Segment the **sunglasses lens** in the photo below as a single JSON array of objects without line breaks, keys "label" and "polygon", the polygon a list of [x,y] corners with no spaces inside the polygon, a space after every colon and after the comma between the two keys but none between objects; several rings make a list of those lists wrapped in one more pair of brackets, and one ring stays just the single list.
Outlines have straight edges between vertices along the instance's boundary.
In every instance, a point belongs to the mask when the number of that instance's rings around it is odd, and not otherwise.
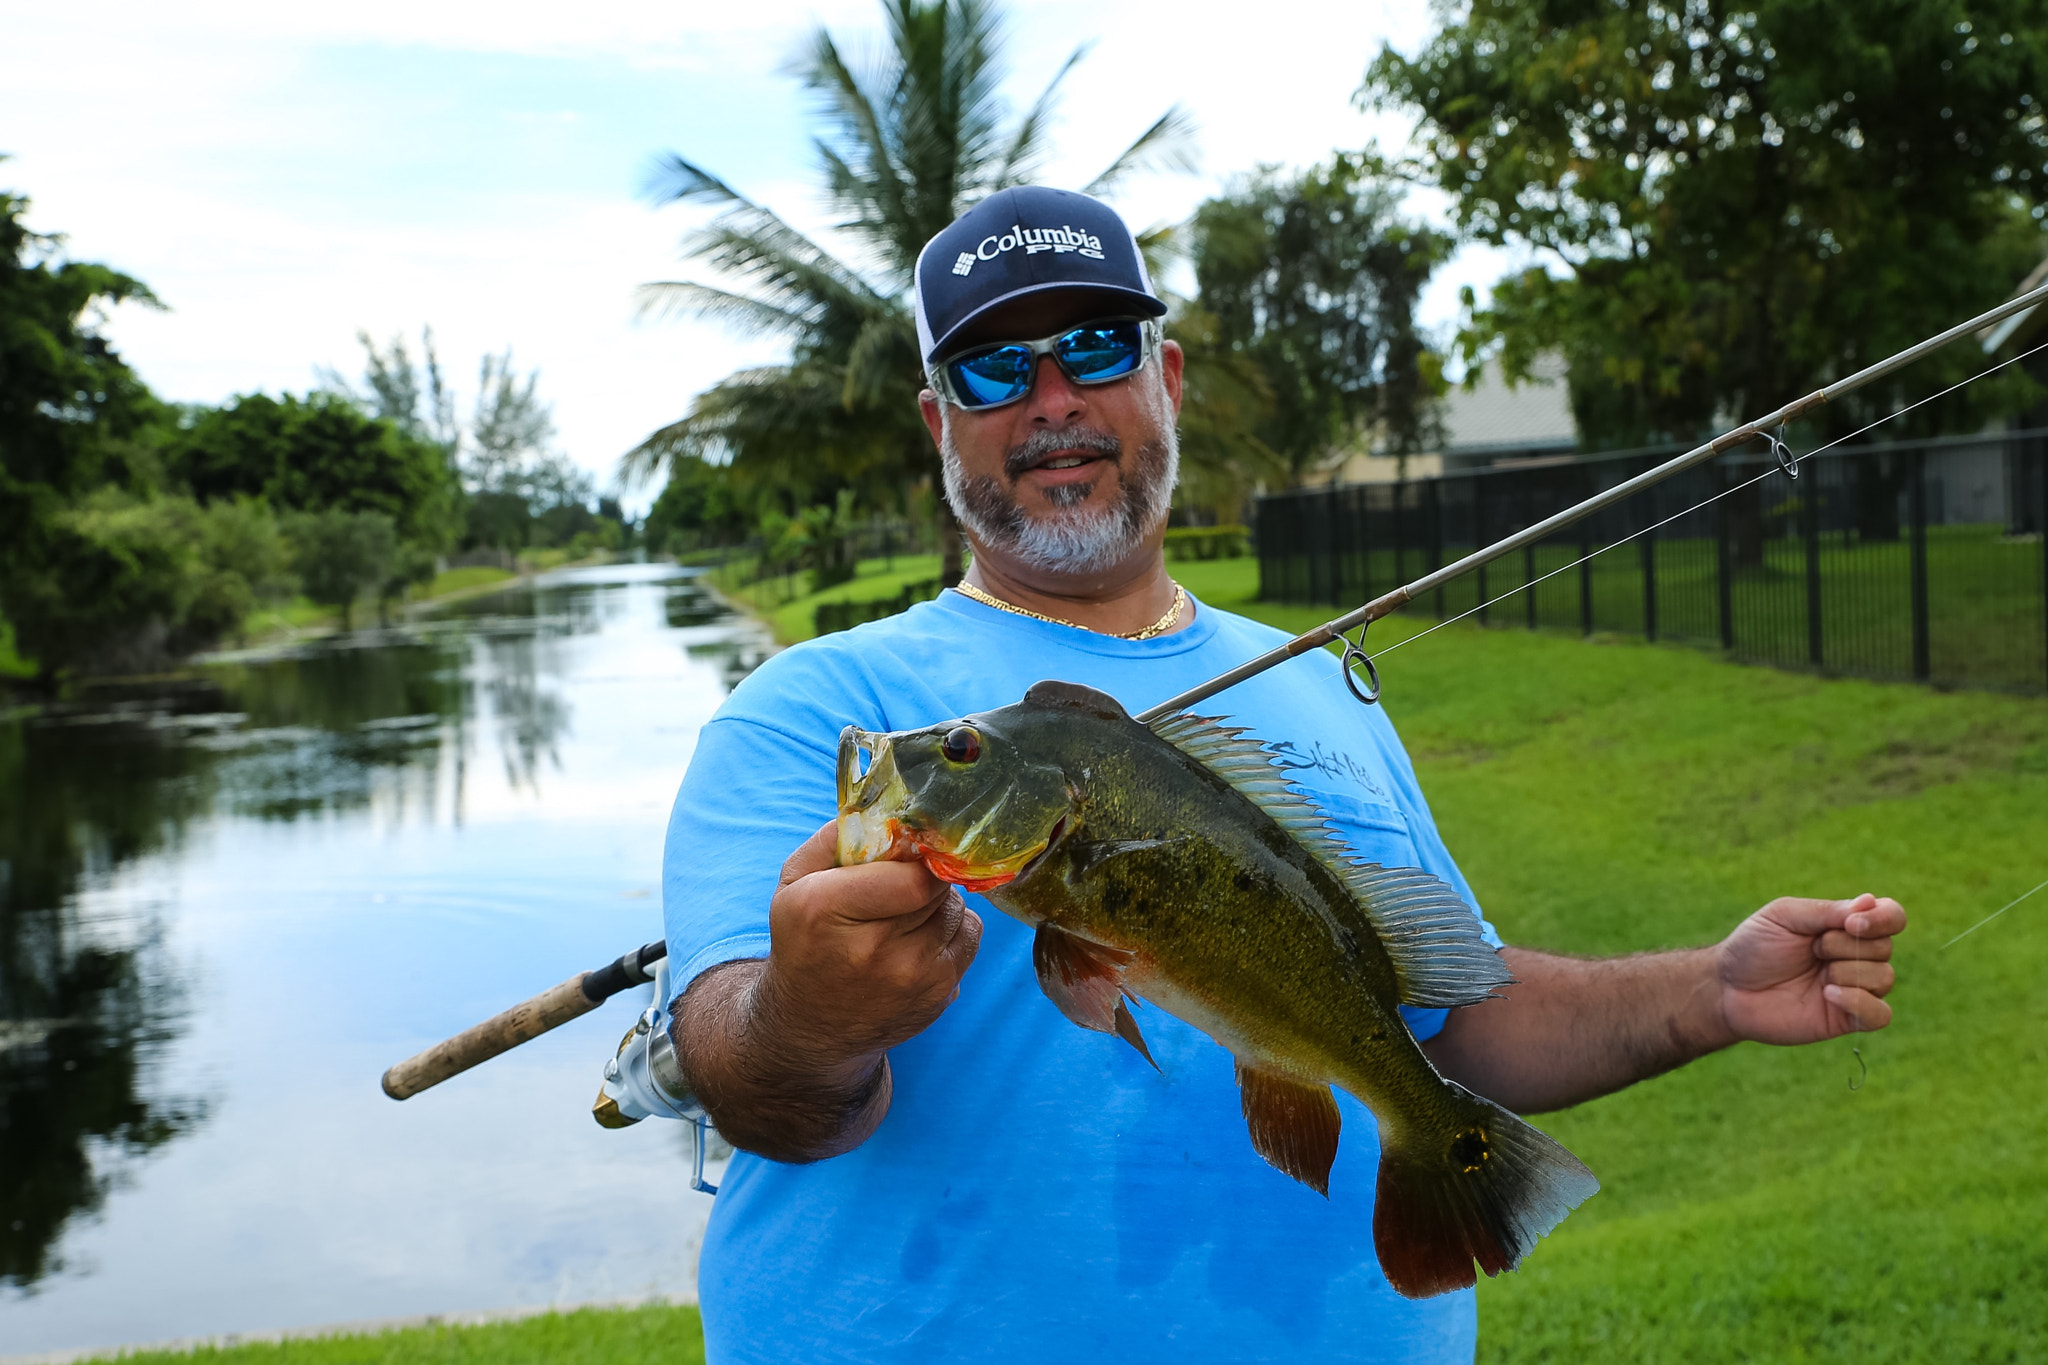
[{"label": "sunglasses lens", "polygon": [[956,390],[957,400],[963,408],[987,407],[1015,400],[1030,389],[1035,359],[1027,346],[1004,346],[949,362],[947,369]]},{"label": "sunglasses lens", "polygon": [[1067,374],[1076,382],[1103,382],[1130,374],[1139,366],[1143,352],[1142,325],[1134,320],[1092,325],[1074,329],[1055,340],[1055,351]]}]

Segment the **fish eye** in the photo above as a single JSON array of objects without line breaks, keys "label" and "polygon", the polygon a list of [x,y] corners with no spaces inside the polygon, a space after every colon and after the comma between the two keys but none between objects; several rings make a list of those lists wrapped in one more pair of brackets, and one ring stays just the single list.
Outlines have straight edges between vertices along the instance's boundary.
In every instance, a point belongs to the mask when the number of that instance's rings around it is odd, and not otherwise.
[{"label": "fish eye", "polygon": [[946,734],[941,745],[941,751],[944,757],[951,762],[964,765],[974,763],[979,755],[981,746],[979,734],[970,727],[962,725],[954,728]]}]

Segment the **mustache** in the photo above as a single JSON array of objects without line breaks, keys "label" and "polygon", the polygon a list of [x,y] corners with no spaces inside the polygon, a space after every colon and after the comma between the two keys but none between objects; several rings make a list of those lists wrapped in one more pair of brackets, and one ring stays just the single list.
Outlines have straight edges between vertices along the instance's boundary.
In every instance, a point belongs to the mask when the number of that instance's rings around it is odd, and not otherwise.
[{"label": "mustache", "polygon": [[1057,430],[1038,430],[1012,448],[1005,457],[1004,472],[1012,482],[1030,468],[1048,458],[1064,452],[1084,451],[1120,462],[1122,444],[1118,438],[1106,432],[1091,428],[1078,426]]}]

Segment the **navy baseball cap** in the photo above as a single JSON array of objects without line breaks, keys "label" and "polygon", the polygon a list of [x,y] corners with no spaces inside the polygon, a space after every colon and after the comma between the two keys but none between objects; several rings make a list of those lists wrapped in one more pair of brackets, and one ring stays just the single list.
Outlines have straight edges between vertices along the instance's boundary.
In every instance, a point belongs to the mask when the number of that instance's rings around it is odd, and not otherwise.
[{"label": "navy baseball cap", "polygon": [[1023,296],[1054,290],[1101,294],[1107,313],[1158,318],[1168,310],[1154,291],[1134,236],[1114,210],[1088,195],[1042,187],[1017,187],[996,193],[965,213],[934,237],[919,254],[913,277],[920,352],[927,367],[946,354],[962,331],[991,310]]}]

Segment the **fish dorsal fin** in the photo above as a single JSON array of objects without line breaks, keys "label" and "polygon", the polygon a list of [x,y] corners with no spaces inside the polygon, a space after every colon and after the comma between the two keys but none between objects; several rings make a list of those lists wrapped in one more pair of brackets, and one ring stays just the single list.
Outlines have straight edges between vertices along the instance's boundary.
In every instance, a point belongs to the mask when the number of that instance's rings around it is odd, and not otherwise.
[{"label": "fish dorsal fin", "polygon": [[1129,714],[1115,698],[1106,693],[1084,685],[1045,679],[1028,688],[1024,701],[1029,704],[1085,712],[1105,719],[1128,720]]},{"label": "fish dorsal fin", "polygon": [[1246,728],[1222,725],[1219,719],[1180,713],[1151,723],[1153,733],[1214,773],[1266,813],[1343,883],[1370,921],[1396,970],[1403,1004],[1425,1007],[1456,1007],[1485,999],[1514,979],[1499,954],[1483,937],[1477,915],[1448,883],[1419,868],[1389,868],[1359,860],[1329,825],[1329,817],[1276,765],[1272,750],[1246,736]]}]

